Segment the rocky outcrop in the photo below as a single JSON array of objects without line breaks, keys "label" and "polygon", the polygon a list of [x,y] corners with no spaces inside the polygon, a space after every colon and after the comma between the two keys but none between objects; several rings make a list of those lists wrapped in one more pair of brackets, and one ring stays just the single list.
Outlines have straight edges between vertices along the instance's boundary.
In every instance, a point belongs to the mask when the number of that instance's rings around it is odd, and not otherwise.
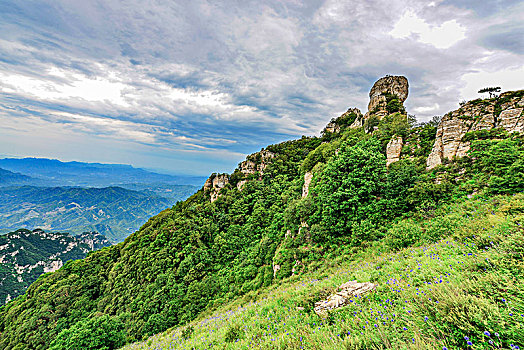
[{"label": "rocky outcrop", "polygon": [[225,174],[219,174],[213,173],[206,181],[204,185],[204,191],[210,191],[210,199],[213,203],[219,196],[221,189],[225,187],[229,182],[229,175],[224,173]]},{"label": "rocky outcrop", "polygon": [[470,147],[470,142],[465,137],[467,133],[477,131],[497,128],[501,128],[510,133],[524,131],[524,118],[523,114],[524,104],[524,90],[504,93],[497,98],[485,100],[476,100],[466,103],[456,110],[448,113],[443,117],[438,127],[435,142],[431,152],[427,160],[427,168],[430,169],[442,163],[444,159],[452,160],[455,157],[462,157],[466,155]]},{"label": "rocky outcrop", "polygon": [[307,197],[308,193],[309,193],[309,186],[311,182],[313,175],[311,172],[306,172],[304,176],[304,183],[302,191],[302,198]]},{"label": "rocky outcrop", "polygon": [[368,106],[368,111],[367,116],[373,114],[381,118],[389,114],[387,110],[387,101],[386,97],[388,94],[396,96],[396,97],[402,105],[408,96],[409,86],[407,78],[403,76],[385,76],[374,83],[374,84],[369,93],[370,100]]},{"label": "rocky outcrop", "polygon": [[345,127],[353,127],[353,125],[357,120],[361,120],[363,116],[361,111],[357,108],[349,108],[348,110],[337,118],[332,119],[326,126],[323,131],[323,133],[338,133]]},{"label": "rocky outcrop", "polygon": [[388,143],[386,148],[387,166],[391,164],[400,160],[400,157],[403,145],[403,140],[401,136],[393,136],[393,137]]},{"label": "rocky outcrop", "polygon": [[326,317],[329,311],[343,306],[349,304],[351,299],[374,290],[378,285],[368,282],[361,283],[354,281],[350,281],[343,284],[338,288],[338,292],[329,296],[327,299],[317,302],[314,309],[315,313],[321,317]]},{"label": "rocky outcrop", "polygon": [[358,108],[351,108],[339,117],[330,121],[323,130],[323,133],[339,133],[345,125],[351,128],[359,128],[365,126],[366,120],[373,116],[377,117],[379,120],[388,115],[395,112],[391,111],[391,104],[388,108],[388,103],[391,99],[395,99],[396,105],[400,112],[404,113],[404,109],[403,104],[408,97],[409,87],[407,78],[403,76],[390,76],[388,75],[376,81],[372,87],[369,94],[370,99],[367,112],[364,116]]},{"label": "rocky outcrop", "polygon": [[267,150],[262,150],[262,151],[249,155],[246,160],[240,163],[239,166],[240,171],[245,175],[251,175],[257,172],[262,176],[270,160],[275,157],[274,153]]}]

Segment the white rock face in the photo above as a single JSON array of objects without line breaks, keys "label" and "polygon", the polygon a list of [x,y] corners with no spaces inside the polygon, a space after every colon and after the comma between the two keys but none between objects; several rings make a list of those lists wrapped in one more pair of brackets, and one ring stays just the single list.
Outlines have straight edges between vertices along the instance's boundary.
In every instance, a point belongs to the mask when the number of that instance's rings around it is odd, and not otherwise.
[{"label": "white rock face", "polygon": [[311,172],[306,172],[304,176],[304,183],[302,191],[302,198],[307,197],[308,193],[309,193],[309,186],[311,182],[313,175]]},{"label": "white rock face", "polygon": [[514,132],[520,132],[524,131],[524,119],[522,116],[523,108],[512,108],[514,109],[509,109],[502,111],[498,118],[500,126],[509,131]]},{"label": "white rock face", "polygon": [[45,266],[44,267],[44,273],[53,272],[59,269],[63,266],[63,264],[62,260],[54,260]]},{"label": "white rock face", "polygon": [[257,172],[262,176],[267,166],[269,161],[275,157],[274,153],[267,150],[262,150],[264,151],[257,152],[248,156],[247,159],[239,164],[239,168],[241,172],[245,175],[249,175],[254,174]]},{"label": "white rock face", "polygon": [[363,294],[373,291],[378,285],[368,282],[361,283],[354,281],[350,281],[341,285],[338,292],[329,296],[327,299],[317,302],[314,309],[315,313],[321,317],[326,317],[329,311],[343,306],[349,303],[352,298],[357,297]]},{"label": "white rock face", "polygon": [[229,182],[229,174],[212,174],[206,181],[204,185],[204,191],[210,191],[210,199],[213,203],[219,196],[221,189],[225,187]]},{"label": "white rock face", "polygon": [[388,167],[391,164],[400,160],[400,157],[403,145],[403,140],[401,136],[394,136],[388,143],[386,148],[387,164]]},{"label": "white rock face", "polygon": [[[461,157],[465,156],[470,148],[470,142],[463,140],[464,136],[469,132],[499,128],[505,129],[508,133],[524,131],[524,118],[522,105],[524,105],[524,97],[520,97],[518,92],[507,92],[500,95],[499,99],[479,100],[470,101],[456,110],[448,113],[443,117],[438,127],[434,145],[426,163],[428,170],[436,166],[441,164],[444,159],[453,159],[453,157]],[[501,112],[498,116],[496,107],[500,108]],[[502,103],[499,101],[506,101]]]}]

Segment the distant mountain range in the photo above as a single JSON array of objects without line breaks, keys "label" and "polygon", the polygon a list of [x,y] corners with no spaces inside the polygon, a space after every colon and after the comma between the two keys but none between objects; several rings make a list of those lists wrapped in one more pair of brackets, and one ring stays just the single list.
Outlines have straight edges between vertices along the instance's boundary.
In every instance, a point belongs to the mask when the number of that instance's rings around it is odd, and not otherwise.
[{"label": "distant mountain range", "polygon": [[74,186],[105,187],[120,184],[140,183],[145,184],[156,183],[186,185],[194,185],[201,186],[207,177],[176,175],[161,174],[134,167],[130,165],[114,164],[87,163],[81,162],[63,162],[54,159],[38,158],[5,158],[0,160],[0,168],[34,178],[45,181],[48,186]]},{"label": "distant mountain range", "polygon": [[86,231],[96,231],[102,233],[113,243],[124,240],[129,234],[137,230],[152,216],[193,194],[205,181],[205,177],[191,176],[176,176],[156,173],[128,165],[72,162],[41,158],[5,158],[0,160],[0,233],[22,228],[29,229],[41,228],[46,230],[65,231],[76,234]]},{"label": "distant mountain range", "polygon": [[45,232],[41,230],[28,230],[23,229],[0,236],[0,305],[24,293],[28,286],[33,282],[43,273],[55,271],[70,260],[84,258],[89,251],[97,250],[110,245],[109,241],[101,234],[94,232],[85,232],[77,236],[72,236],[66,233],[52,232]]},{"label": "distant mountain range", "polygon": [[33,177],[10,171],[0,168],[0,187],[6,186],[21,185],[43,185],[46,183],[44,180],[33,178]]},{"label": "distant mountain range", "polygon": [[[22,186],[20,187],[6,187],[0,188],[0,230],[9,231],[21,228],[31,229],[38,228],[49,230],[67,231],[73,234],[78,234],[85,231],[96,231],[102,233],[113,243],[121,241],[131,233],[137,230],[146,222],[148,218],[173,205],[176,200],[158,196],[153,193],[147,193],[130,190],[119,187],[93,188],[67,187],[46,187]],[[179,200],[187,197],[187,186],[183,186],[184,191],[179,196]],[[173,184],[173,191],[177,192],[177,187]]]}]

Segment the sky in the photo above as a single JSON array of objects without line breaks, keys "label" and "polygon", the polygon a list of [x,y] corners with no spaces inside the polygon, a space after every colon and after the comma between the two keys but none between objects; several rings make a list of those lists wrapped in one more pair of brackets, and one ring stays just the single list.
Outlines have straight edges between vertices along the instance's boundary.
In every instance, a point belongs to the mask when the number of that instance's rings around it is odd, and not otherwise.
[{"label": "sky", "polygon": [[459,102],[479,97],[477,90],[487,86],[501,86],[504,91],[524,88],[524,1],[380,0],[252,0],[86,1],[81,0],[23,1],[2,0],[0,7],[0,155],[22,157],[28,156],[94,162],[119,163],[180,174],[206,175],[215,172],[231,172],[245,156],[273,143],[318,134],[327,122],[353,106],[366,112],[369,90],[375,81],[386,74],[407,76],[410,86],[410,94],[404,106],[422,122],[457,108]]}]

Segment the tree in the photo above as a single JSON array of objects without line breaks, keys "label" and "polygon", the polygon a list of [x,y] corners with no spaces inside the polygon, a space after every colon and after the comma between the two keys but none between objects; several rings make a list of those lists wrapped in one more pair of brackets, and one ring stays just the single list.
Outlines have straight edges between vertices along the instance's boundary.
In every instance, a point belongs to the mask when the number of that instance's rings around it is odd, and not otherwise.
[{"label": "tree", "polygon": [[[317,195],[316,202],[318,210],[314,216],[313,221],[318,221],[319,227],[325,229],[318,232],[318,236],[313,238],[319,241],[330,241],[334,238],[341,238],[352,245],[358,245],[371,237],[363,237],[355,231],[364,221],[372,220],[377,215],[378,203],[377,199],[383,195],[383,182],[386,177],[386,168],[385,157],[380,151],[380,143],[375,138],[367,141],[362,141],[351,147],[347,142],[343,143],[337,155],[329,162],[313,192]],[[371,230],[365,231],[371,234]]]},{"label": "tree", "polygon": [[490,97],[490,98],[497,97],[496,93],[498,93],[501,91],[501,87],[487,87],[482,89],[481,89],[477,92],[479,93],[483,93],[488,92]]},{"label": "tree", "polygon": [[111,350],[119,348],[125,344],[125,326],[120,318],[113,317],[106,315],[89,319],[84,319],[78,322],[68,329],[61,331],[56,338],[50,345],[50,350],[81,350],[96,349]]}]

